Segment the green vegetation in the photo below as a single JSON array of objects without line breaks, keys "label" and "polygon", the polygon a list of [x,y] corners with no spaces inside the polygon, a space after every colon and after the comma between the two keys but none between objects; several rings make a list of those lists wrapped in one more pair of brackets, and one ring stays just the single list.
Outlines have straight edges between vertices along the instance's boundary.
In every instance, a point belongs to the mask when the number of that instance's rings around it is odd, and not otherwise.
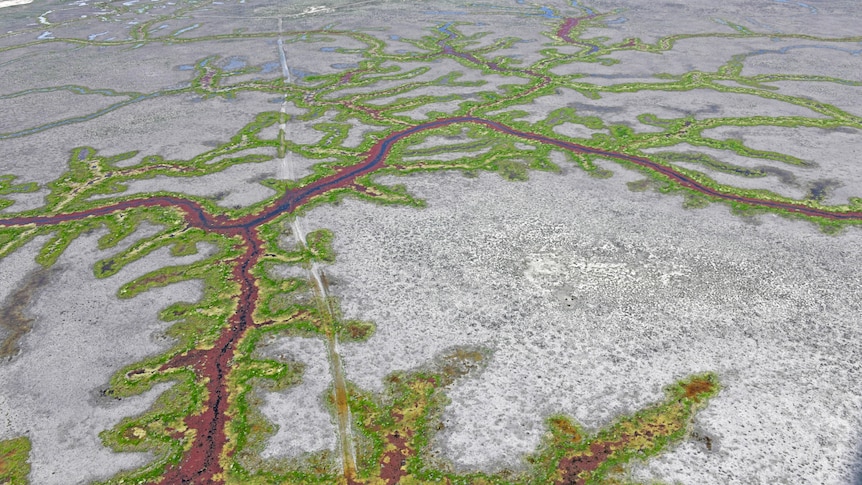
[{"label": "green vegetation", "polygon": [[[694,71],[679,75],[659,74],[657,82],[589,83],[582,74],[558,75],[552,69],[575,62],[615,64],[608,55],[621,50],[661,54],[683,39],[775,38],[847,43],[862,41],[862,37],[827,39],[780,33],[759,34],[722,20],[729,32],[669,36],[648,44],[639,39],[580,38],[587,28],[602,28],[603,13],[583,19],[566,35],[550,32],[540,59],[530,63],[503,55],[520,39],[505,36],[479,47],[487,33],[463,34],[469,23],[450,23],[444,32],[434,28],[406,42],[416,51],[391,54],[377,33],[333,29],[186,36],[185,26],[156,37],[157,23],[182,20],[187,13],[213,2],[188,3],[133,26],[126,40],[48,39],[0,47],[0,53],[49,42],[81,46],[133,48],[150,44],[190,44],[235,39],[266,38],[313,47],[347,38],[363,47],[334,49],[340,54],[357,54],[363,59],[348,71],[307,76],[299,82],[258,78],[234,83],[232,77],[260,71],[257,66],[226,71],[215,55],[196,61],[188,85],[150,93],[120,92],[68,85],[16,92],[0,99],[54,91],[125,98],[92,115],[101,115],[153,97],[183,95],[232,98],[251,92],[268,93],[303,112],[291,115],[273,110],[259,113],[227,141],[183,161],[134,151],[108,156],[89,146],[71,148],[67,171],[41,188],[47,191],[44,207],[0,214],[0,258],[39,236],[48,236],[35,259],[44,266],[52,266],[76,238],[92,230],[105,230],[98,248],[113,250],[145,224],[159,227],[156,234],[142,238],[95,263],[94,276],[107,279],[139,259],[167,247],[173,257],[207,253],[190,264],[165,266],[123,283],[117,297],[126,298],[180,281],[200,280],[204,295],[198,303],[174,303],[159,313],[175,343],[163,353],[126,366],[114,375],[105,394],[118,397],[138,395],[161,383],[173,383],[143,415],[126,418],[99,436],[115,451],[150,451],[156,459],[140,469],[122,473],[105,483],[146,483],[181,463],[197,437],[192,422],[204,413],[214,385],[223,383],[227,393],[225,434],[229,439],[217,460],[226,483],[331,483],[342,478],[334,454],[323,452],[291,460],[264,460],[259,454],[274,428],[259,411],[258,390],[282,390],[301,382],[303,363],[264,358],[256,351],[263,339],[281,335],[323,339],[334,363],[339,342],[362,342],[374,335],[374,322],[342,319],[336,300],[326,294],[325,274],[312,270],[335,261],[334,234],[325,228],[298,236],[290,223],[319,204],[338,204],[345,196],[387,205],[424,206],[401,185],[381,183],[381,176],[452,169],[474,177],[479,171],[494,172],[507,181],[528,181],[530,170],[561,172],[550,156],[560,150],[572,164],[596,178],[611,178],[613,171],[597,164],[598,159],[642,172],[646,178],[626,184],[632,190],[684,195],[684,208],[702,208],[713,202],[727,203],[737,215],[749,216],[768,211],[812,221],[829,234],[862,220],[862,198],[853,198],[847,205],[829,206],[817,197],[797,200],[765,190],[744,189],[717,182],[699,169],[748,178],[768,176],[764,169],[743,167],[697,151],[701,147],[796,168],[814,165],[791,154],[756,149],[737,139],[715,139],[703,134],[716,127],[862,128],[862,118],[820,101],[782,93],[769,83],[784,81],[861,85],[855,81],[809,75],[742,75],[747,55],[735,55],[714,72]],[[348,384],[346,403],[357,427],[355,483],[448,481],[452,483],[614,483],[630,461],[648,459],[686,438],[693,414],[718,392],[717,376],[709,374],[687,378],[670,387],[666,400],[618,421],[591,435],[565,415],[550,418],[548,435],[525,473],[457,474],[426,456],[446,401],[445,387],[484,364],[483,349],[455,349],[427,368],[389,375],[385,394],[375,395]],[[594,99],[616,94],[653,91],[727,93],[807,108],[811,116],[694,117],[662,118],[644,111],[636,119],[656,130],[642,132],[562,105],[533,123],[524,109],[567,90]],[[246,164],[263,163],[290,155],[317,161],[310,174],[297,180],[267,179],[259,182],[276,194],[248,207],[225,209],[210,198],[165,191],[133,195],[126,193],[131,182],[156,177],[201,177]],[[461,122],[418,130],[394,143],[381,167],[297,199],[287,197],[367,160],[379,141],[418,125],[416,110],[437,102],[457,106],[448,111],[423,111],[427,121],[473,116],[523,133],[497,131],[477,122]],[[0,479],[11,485],[27,481],[29,440],[19,438],[0,442]],[[460,69],[511,78],[512,84],[489,85],[485,80],[465,81],[461,70],[428,79],[432,68],[414,63],[454,60]],[[36,192],[40,185],[0,174],[0,210],[14,209],[15,194]],[[230,369],[215,383],[201,370],[203,358],[221,350],[230,353]],[[0,134],[0,140],[21,137],[93,117],[80,117]],[[312,143],[291,140],[284,126],[295,123],[316,133]],[[306,277],[278,278],[272,275],[279,264],[302,268]],[[591,131],[590,137],[568,137],[558,133],[568,123]],[[844,221],[802,214],[776,204],[848,217]],[[470,95],[428,95],[441,87],[470,89]],[[345,146],[357,123],[367,130],[355,146]],[[116,13],[133,12],[119,3],[99,5]],[[338,416],[337,387],[330,395],[330,409]],[[685,145],[690,151],[646,152]]]},{"label": "green vegetation", "polygon": [[406,373],[391,374],[386,380],[387,388],[383,395],[377,396],[354,389],[351,393],[351,408],[364,435],[366,445],[362,450],[360,472],[354,482],[371,484],[393,479],[400,483],[431,483],[439,481],[462,484],[521,484],[576,483],[578,479],[588,484],[611,483],[631,460],[644,460],[676,444],[688,435],[693,416],[719,389],[717,378],[714,374],[697,375],[682,380],[667,389],[666,400],[619,420],[591,435],[565,415],[548,418],[549,431],[539,451],[529,458],[531,469],[518,473],[507,471],[496,474],[471,473],[459,474],[437,468],[426,454],[431,439],[439,426],[440,414],[447,403],[444,390],[457,379],[482,367],[486,355],[478,349],[458,348],[441,357],[428,368]]},{"label": "green vegetation", "polygon": [[23,436],[7,440],[0,440],[0,481],[5,485],[25,485],[29,483],[27,478],[30,471],[29,456],[31,445],[29,438]]},{"label": "green vegetation", "polygon": [[690,431],[690,423],[695,413],[706,404],[707,400],[716,395],[719,390],[718,379],[713,373],[688,377],[667,388],[665,400],[629,416],[619,418],[616,422],[592,435],[587,434],[583,429],[565,416],[555,416],[548,419],[550,434],[545,438],[541,451],[530,459],[538,472],[534,483],[572,483],[599,484],[624,482],[623,467],[633,460],[646,460],[683,439]]}]

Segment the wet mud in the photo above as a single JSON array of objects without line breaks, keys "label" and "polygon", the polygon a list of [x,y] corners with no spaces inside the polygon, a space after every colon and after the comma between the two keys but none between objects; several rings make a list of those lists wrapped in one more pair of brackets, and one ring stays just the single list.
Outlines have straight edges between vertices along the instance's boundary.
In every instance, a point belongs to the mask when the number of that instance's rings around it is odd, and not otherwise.
[{"label": "wet mud", "polygon": [[35,294],[50,282],[50,278],[55,271],[54,269],[39,269],[29,274],[25,279],[21,287],[14,292],[5,300],[0,308],[0,347],[0,362],[11,359],[20,352],[19,342],[22,337],[31,330],[34,319],[28,317],[24,312],[31,303]]}]

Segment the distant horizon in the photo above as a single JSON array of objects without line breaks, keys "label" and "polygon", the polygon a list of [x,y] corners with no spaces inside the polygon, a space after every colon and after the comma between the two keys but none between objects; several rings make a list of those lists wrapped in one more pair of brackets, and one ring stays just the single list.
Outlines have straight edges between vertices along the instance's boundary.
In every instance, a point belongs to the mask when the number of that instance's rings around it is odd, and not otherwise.
[{"label": "distant horizon", "polygon": [[33,2],[33,0],[0,0],[0,8],[22,5],[28,4]]}]

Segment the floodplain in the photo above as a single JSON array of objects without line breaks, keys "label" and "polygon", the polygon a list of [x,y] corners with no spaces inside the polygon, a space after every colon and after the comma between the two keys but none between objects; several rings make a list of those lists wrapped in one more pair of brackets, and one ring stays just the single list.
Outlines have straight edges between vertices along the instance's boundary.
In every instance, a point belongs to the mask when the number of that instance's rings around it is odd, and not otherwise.
[{"label": "floodplain", "polygon": [[387,484],[858,483],[862,474],[862,325],[862,249],[860,14],[853,2],[635,2],[619,0],[489,1],[274,3],[267,0],[159,0],[108,2],[0,1],[0,443],[0,484]]}]

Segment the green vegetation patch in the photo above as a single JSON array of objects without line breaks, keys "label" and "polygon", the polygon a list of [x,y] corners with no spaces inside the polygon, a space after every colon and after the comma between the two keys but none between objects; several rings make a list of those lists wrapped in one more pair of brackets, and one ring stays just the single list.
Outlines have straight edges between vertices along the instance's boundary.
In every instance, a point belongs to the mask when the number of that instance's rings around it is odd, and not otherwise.
[{"label": "green vegetation patch", "polygon": [[736,175],[748,178],[755,178],[764,177],[768,175],[765,171],[757,168],[748,168],[722,161],[703,153],[689,153],[667,152],[656,153],[651,155],[651,159],[662,161],[669,164],[678,163],[690,163],[700,165],[714,171]]},{"label": "green vegetation patch", "polygon": [[31,444],[29,438],[23,436],[21,437],[0,441],[0,483],[7,485],[25,485],[29,483],[28,478],[30,471],[29,455],[31,450]]}]

